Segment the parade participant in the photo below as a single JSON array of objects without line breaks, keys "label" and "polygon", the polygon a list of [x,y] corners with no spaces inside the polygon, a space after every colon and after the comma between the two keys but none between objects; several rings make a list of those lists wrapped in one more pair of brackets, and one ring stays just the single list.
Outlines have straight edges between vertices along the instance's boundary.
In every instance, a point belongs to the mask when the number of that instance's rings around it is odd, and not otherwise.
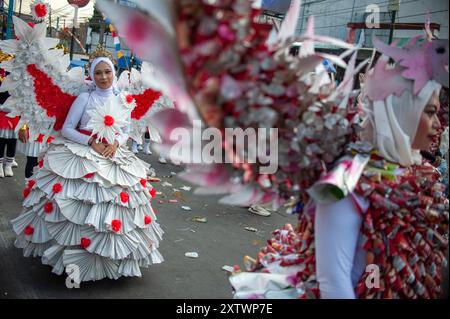
[{"label": "parade participant", "polygon": [[[3,111],[0,111],[0,178],[6,177],[10,177],[14,176],[13,170],[12,170],[15,160],[17,138],[17,134],[15,132],[15,128],[18,124],[19,118],[11,118],[7,116],[8,109],[3,108]],[[6,92],[2,92],[0,95],[0,107],[8,97],[8,95]]]},{"label": "parade participant", "polygon": [[[363,141],[358,141],[360,109],[353,107],[357,92],[353,91],[355,77],[365,64],[356,65],[355,49],[338,40],[314,34],[313,17],[309,19],[303,35],[295,37],[296,23],[300,10],[300,1],[294,0],[277,34],[269,25],[257,21],[258,12],[249,1],[233,0],[226,2],[176,1],[177,5],[165,4],[163,9],[146,2],[144,10],[123,8],[103,0],[98,0],[99,8],[110,17],[121,32],[131,34],[137,19],[146,27],[139,37],[127,37],[129,46],[170,76],[169,88],[179,110],[166,110],[158,114],[155,124],[164,129],[163,142],[168,150],[175,143],[165,139],[174,127],[190,128],[189,121],[201,118],[206,126],[223,130],[227,128],[278,128],[278,171],[263,175],[259,170],[261,162],[254,163],[234,161],[232,165],[189,165],[186,171],[178,175],[200,185],[197,193],[212,194],[230,194],[220,199],[221,203],[243,206],[280,201],[293,197],[297,200],[294,211],[300,212],[299,223],[295,230],[291,225],[276,231],[255,262],[246,257],[246,264],[250,270],[262,272],[243,272],[230,277],[237,298],[337,297],[344,298],[437,298],[441,291],[440,271],[446,262],[444,253],[448,243],[448,199],[442,196],[443,186],[438,183],[439,173],[431,166],[421,164],[420,149],[428,147],[427,143],[439,125],[434,116],[439,106],[430,99],[442,84],[448,86],[448,42],[413,39],[406,49],[389,48],[375,41],[379,50],[398,63],[394,68],[387,67],[387,58],[380,59],[372,73],[366,73],[364,88],[367,100]],[[346,70],[340,85],[330,82],[326,73],[316,71],[325,56],[314,50],[314,42],[331,43],[350,50],[340,57],[326,55],[328,60]],[[379,276],[379,284],[365,285],[371,274],[365,271],[367,263]],[[302,43],[298,58],[288,54],[293,40]],[[217,146],[221,151],[233,150],[236,145],[225,140]],[[254,144],[234,157],[258,151]],[[340,210],[328,219],[329,205]],[[157,38],[160,50],[156,55],[151,45]],[[348,63],[343,63],[342,57],[352,55]],[[153,11],[166,14],[154,16]],[[264,139],[271,140],[270,133]]]},{"label": "parade participant", "polygon": [[38,166],[38,157],[40,153],[44,150],[46,145],[43,140],[43,135],[39,136],[35,141],[29,141],[29,134],[27,125],[23,125],[19,130],[18,136],[19,140],[17,147],[18,150],[26,156],[25,177],[26,180],[30,178],[33,174],[33,171],[36,166]]},{"label": "parade participant", "polygon": [[[436,139],[441,126],[437,115],[440,109],[439,92],[442,84],[449,85],[445,67],[448,62],[448,42],[434,41],[417,44],[415,39],[408,44],[407,49],[390,48],[375,40],[377,48],[398,63],[394,66],[387,65],[387,56],[383,56],[366,78],[364,91],[365,119],[362,126],[361,142],[348,145],[349,155],[343,158],[308,190],[311,200],[306,206],[296,229],[288,226],[275,232],[275,237],[269,241],[270,245],[261,250],[257,260],[252,266],[267,273],[240,273],[231,277],[231,282],[236,291],[236,297],[268,297],[276,295],[285,297],[360,298],[440,298],[442,291],[442,270],[446,263],[446,252],[448,245],[448,199],[443,195],[444,187],[439,182],[440,174],[434,167],[423,162],[419,150],[429,150]],[[412,70],[407,62],[413,55],[439,60],[442,64],[435,63],[433,73],[422,70]],[[370,279],[375,268],[378,285],[371,285]]]},{"label": "parade participant", "polygon": [[[159,225],[151,204],[155,191],[147,181],[148,165],[127,149],[125,144],[128,138],[130,116],[140,97],[118,92],[115,86],[116,81],[112,54],[99,47],[91,54],[89,71],[92,82],[87,86],[84,80],[84,74],[75,69],[67,71],[66,60],[60,50],[48,50],[56,45],[54,39],[45,38],[45,24],[28,25],[17,17],[13,17],[19,40],[0,42],[2,46],[15,56],[10,66],[20,75],[19,79],[11,77],[10,82],[14,89],[10,90],[11,97],[19,102],[13,105],[11,113],[20,115],[22,123],[28,123],[30,139],[34,140],[41,134],[54,137],[39,162],[38,168],[28,182],[23,192],[24,212],[10,222],[16,235],[15,247],[23,249],[24,256],[42,257],[42,262],[53,267],[53,273],[61,274],[65,271],[72,276],[76,267],[78,276],[73,278],[76,282],[99,280],[104,278],[117,279],[122,276],[141,276],[140,268],[164,261],[158,249],[163,232]],[[17,81],[29,83],[27,85],[17,85]],[[34,48],[28,51],[28,45]],[[24,55],[24,51],[32,53]]]},{"label": "parade participant", "polygon": [[[6,101],[9,96],[8,92],[1,92],[0,95],[0,116],[0,178],[7,177],[12,177],[14,174],[12,168],[17,166],[15,159],[17,136],[15,129],[19,120],[18,117],[11,118],[6,116],[10,110],[7,108],[2,108],[2,106]],[[0,62],[5,62],[10,60],[12,56],[0,51]],[[6,75],[6,71],[0,68],[0,86]]]}]

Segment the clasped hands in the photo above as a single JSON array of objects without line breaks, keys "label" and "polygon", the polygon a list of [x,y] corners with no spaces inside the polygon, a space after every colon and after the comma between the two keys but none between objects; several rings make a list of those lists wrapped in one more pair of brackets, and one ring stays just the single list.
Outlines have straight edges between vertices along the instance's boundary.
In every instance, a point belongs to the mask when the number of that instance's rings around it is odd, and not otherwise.
[{"label": "clasped hands", "polygon": [[107,158],[111,158],[114,157],[117,150],[119,146],[119,143],[115,140],[113,144],[104,143],[102,142],[98,143],[94,138],[91,143],[91,147],[98,153]]}]

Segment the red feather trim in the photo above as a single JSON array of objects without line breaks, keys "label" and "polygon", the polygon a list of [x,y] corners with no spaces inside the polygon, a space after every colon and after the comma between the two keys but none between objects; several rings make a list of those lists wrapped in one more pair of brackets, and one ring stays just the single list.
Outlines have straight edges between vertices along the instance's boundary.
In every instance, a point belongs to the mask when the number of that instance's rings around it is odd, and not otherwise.
[{"label": "red feather trim", "polygon": [[148,111],[152,106],[156,100],[157,100],[161,97],[162,93],[151,89],[147,89],[141,94],[137,95],[133,95],[134,98],[136,102],[136,106],[132,112],[131,114],[131,118],[134,119],[138,120],[142,118]]},{"label": "red feather trim", "polygon": [[37,68],[35,64],[27,65],[27,70],[34,79],[34,89],[37,103],[44,109],[49,117],[55,117],[56,121],[54,126],[54,130],[57,131],[61,130],[71,106],[77,97],[63,92],[58,86],[54,84],[51,78],[46,74]]}]

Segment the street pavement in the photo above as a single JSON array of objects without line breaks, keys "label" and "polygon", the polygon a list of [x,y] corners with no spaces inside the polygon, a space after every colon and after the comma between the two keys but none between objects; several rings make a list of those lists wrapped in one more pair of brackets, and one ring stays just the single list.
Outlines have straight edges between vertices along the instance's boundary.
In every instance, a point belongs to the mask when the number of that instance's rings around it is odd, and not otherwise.
[{"label": "street pavement", "polygon": [[[242,258],[246,255],[255,256],[259,248],[264,245],[273,230],[287,223],[296,223],[296,217],[286,214],[282,208],[267,218],[250,213],[244,208],[221,205],[217,203],[220,196],[201,196],[193,194],[194,187],[189,191],[180,189],[184,186],[193,186],[179,179],[175,176],[181,169],[175,165],[158,163],[156,155],[138,155],[144,160],[151,163],[161,181],[153,183],[157,192],[163,192],[152,201],[160,224],[165,232],[159,249],[165,259],[163,263],[142,269],[142,278],[121,278],[117,280],[104,279],[100,281],[81,283],[80,288],[68,289],[65,284],[66,276],[52,274],[50,266],[42,265],[39,258],[24,258],[21,250],[14,247],[15,236],[9,221],[21,213],[22,190],[24,186],[24,175],[25,157],[18,153],[16,159],[20,166],[14,170],[14,177],[0,179],[0,298],[115,298],[190,299],[204,298],[209,299],[232,298],[232,290],[228,280],[228,273],[221,268],[225,265],[232,266],[236,264],[243,266]],[[193,216],[206,217],[206,223],[192,221]],[[198,252],[198,258],[187,258],[185,252]],[[193,211],[183,211],[180,206],[189,206]],[[255,227],[256,232],[247,231],[245,227]],[[171,183],[171,187],[161,185],[164,181]],[[178,203],[168,203],[169,199],[176,199]]]}]

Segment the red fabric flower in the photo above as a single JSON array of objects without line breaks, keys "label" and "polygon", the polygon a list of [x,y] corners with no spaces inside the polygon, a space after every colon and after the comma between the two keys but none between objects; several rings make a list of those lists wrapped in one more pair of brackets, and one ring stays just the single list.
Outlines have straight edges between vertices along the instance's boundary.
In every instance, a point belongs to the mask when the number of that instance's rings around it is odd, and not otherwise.
[{"label": "red fabric flower", "polygon": [[29,180],[27,184],[27,187],[31,189],[36,183],[36,181],[34,180]]},{"label": "red fabric flower", "polygon": [[104,118],[104,123],[106,126],[110,126],[114,125],[115,121],[113,117],[109,115],[106,115]]},{"label": "red fabric flower", "polygon": [[122,224],[123,223],[119,220],[112,220],[111,224],[112,228],[113,231],[115,232],[119,232],[121,228]]},{"label": "red fabric flower", "polygon": [[51,202],[49,202],[45,204],[44,207],[44,212],[48,214],[52,213],[54,208],[53,203]]},{"label": "red fabric flower", "polygon": [[46,16],[47,12],[47,8],[46,8],[45,4],[37,4],[34,9],[37,17],[42,18]]},{"label": "red fabric flower", "polygon": [[89,173],[85,175],[84,178],[91,178],[96,174],[94,173]]},{"label": "red fabric flower", "polygon": [[125,192],[121,192],[120,194],[120,198],[123,203],[127,203],[129,200],[129,194]]},{"label": "red fabric flower", "polygon": [[82,239],[81,237],[80,246],[84,249],[85,249],[91,244],[91,240],[89,238],[83,237]]},{"label": "red fabric flower", "polygon": [[40,160],[38,164],[39,168],[42,168],[43,166],[43,160]]},{"label": "red fabric flower", "polygon": [[52,189],[54,193],[59,193],[61,192],[63,187],[62,186],[60,183],[55,183],[57,184],[54,184]]},{"label": "red fabric flower", "polygon": [[35,23],[31,21],[27,23],[29,24],[28,25],[33,28],[34,28],[35,24]]},{"label": "red fabric flower", "polygon": [[23,191],[23,197],[26,198],[27,198],[30,193],[31,189],[29,188],[25,188]]},{"label": "red fabric flower", "polygon": [[144,219],[144,223],[147,225],[151,223],[152,221],[151,217],[147,215],[146,215]]},{"label": "red fabric flower", "polygon": [[50,136],[49,136],[47,140],[47,143],[51,143],[54,139],[54,137]]},{"label": "red fabric flower", "polygon": [[141,178],[140,183],[143,187],[146,187],[147,185],[147,180],[146,179],[142,179]]},{"label": "red fabric flower", "polygon": [[156,197],[156,193],[155,188],[152,188],[149,192],[153,199],[154,198]]},{"label": "red fabric flower", "polygon": [[133,102],[134,98],[132,95],[127,95],[126,97],[126,101],[129,105],[130,104]]},{"label": "red fabric flower", "polygon": [[29,225],[25,227],[24,231],[25,235],[32,235],[34,232],[34,227],[33,227],[30,225]]}]

